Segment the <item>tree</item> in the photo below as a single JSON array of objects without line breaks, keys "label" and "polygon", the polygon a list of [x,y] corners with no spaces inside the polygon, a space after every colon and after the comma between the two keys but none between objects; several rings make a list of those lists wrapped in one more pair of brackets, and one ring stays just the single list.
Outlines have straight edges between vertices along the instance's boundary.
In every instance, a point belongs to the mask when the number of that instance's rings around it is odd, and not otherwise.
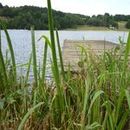
[{"label": "tree", "polygon": [[130,18],[126,24],[126,28],[130,29]]},{"label": "tree", "polygon": [[0,5],[0,9],[4,7],[3,6],[1,2]]},{"label": "tree", "polygon": [[[29,29],[33,24],[35,27],[35,29],[48,29],[48,21],[47,8],[43,8],[32,6],[13,7],[10,7],[4,6],[0,11],[0,16],[2,16],[8,20],[8,28],[23,29]],[[76,26],[79,25],[83,25],[87,22],[85,21],[89,18],[86,16],[77,14],[65,13],[58,11],[53,10],[54,18],[54,23],[56,28],[61,29],[71,28]]]},{"label": "tree", "polygon": [[96,17],[93,17],[89,19],[87,23],[88,25],[95,26],[103,26],[103,20]]}]

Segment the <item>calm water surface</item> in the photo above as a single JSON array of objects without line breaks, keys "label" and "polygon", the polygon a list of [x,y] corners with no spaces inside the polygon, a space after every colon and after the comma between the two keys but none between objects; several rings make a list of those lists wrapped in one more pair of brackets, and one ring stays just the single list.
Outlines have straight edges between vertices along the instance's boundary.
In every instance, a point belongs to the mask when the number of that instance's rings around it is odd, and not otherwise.
[{"label": "calm water surface", "polygon": [[[63,42],[65,39],[78,40],[84,40],[82,39],[89,40],[105,40],[113,42],[118,43],[119,40],[118,40],[120,36],[125,42],[127,40],[128,32],[106,31],[59,31],[59,35],[60,39],[61,47],[63,46]],[[10,35],[14,50],[16,58],[17,65],[18,64],[23,64],[28,62],[32,47],[31,46],[31,32],[27,30],[8,30]],[[43,40],[39,41],[37,40],[43,35],[45,35],[49,37],[49,32],[47,31],[35,31],[36,41],[36,43],[37,57],[39,65],[42,61],[43,49],[44,44]],[[4,53],[4,55],[7,49],[7,43],[5,35],[3,31],[2,32],[2,48]],[[21,71],[20,69],[19,71],[23,74],[26,69],[26,67],[22,67]],[[49,75],[49,70],[48,73]]]}]

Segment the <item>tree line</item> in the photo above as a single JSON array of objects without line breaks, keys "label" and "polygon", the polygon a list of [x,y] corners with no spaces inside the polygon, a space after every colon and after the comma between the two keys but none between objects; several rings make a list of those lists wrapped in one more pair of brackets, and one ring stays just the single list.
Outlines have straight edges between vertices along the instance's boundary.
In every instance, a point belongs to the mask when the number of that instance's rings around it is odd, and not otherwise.
[{"label": "tree line", "polygon": [[[3,6],[0,2],[0,20],[6,23],[7,28],[12,29],[30,29],[31,26],[35,26],[35,29],[40,30],[47,30],[48,28],[48,23],[47,8],[40,8],[42,7],[29,6],[13,7]],[[76,28],[78,24],[79,25],[84,25],[97,26],[110,27],[118,28],[118,22],[121,21],[126,21],[126,28],[130,28],[130,15],[117,15],[113,16],[108,13],[106,13],[103,15],[98,15],[96,16],[94,15],[90,17],[91,16],[79,15],[81,14],[64,13],[60,11],[53,10],[54,19],[54,23],[55,27],[59,29]]]}]

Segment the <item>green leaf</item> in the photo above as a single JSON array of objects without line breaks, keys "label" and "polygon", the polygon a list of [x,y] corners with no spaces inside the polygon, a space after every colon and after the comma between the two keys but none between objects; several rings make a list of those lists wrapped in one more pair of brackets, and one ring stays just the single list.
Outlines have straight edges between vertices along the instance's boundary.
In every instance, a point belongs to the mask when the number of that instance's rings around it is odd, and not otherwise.
[{"label": "green leaf", "polygon": [[130,33],[129,31],[127,42],[126,47],[125,58],[127,58],[130,51]]},{"label": "green leaf", "polygon": [[49,39],[47,39],[49,38],[44,35],[40,37],[38,41],[42,39],[42,38],[45,39],[46,43],[50,46],[51,49],[51,43]]},{"label": "green leaf", "polygon": [[125,90],[125,93],[126,95],[129,108],[130,111],[130,94],[128,90]]},{"label": "green leaf", "polygon": [[97,122],[96,122],[92,123],[92,124],[88,126],[87,125],[85,129],[88,130],[93,130],[98,128],[102,126]]},{"label": "green leaf", "polygon": [[1,111],[4,107],[5,100],[1,99],[0,100],[0,109]]},{"label": "green leaf", "polygon": [[88,115],[90,113],[93,105],[96,100],[100,95],[104,93],[102,90],[100,90],[96,92],[93,97],[91,101],[90,108],[89,106]]},{"label": "green leaf", "polygon": [[127,121],[128,121],[129,115],[129,111],[128,111],[124,112],[124,113],[116,129],[117,130],[123,130],[124,126],[125,126]]},{"label": "green leaf", "polygon": [[36,109],[45,103],[41,102],[39,103],[32,108],[26,113],[21,122],[19,126],[18,125],[18,130],[22,130],[24,126],[24,125],[29,117],[34,111]]},{"label": "green leaf", "polygon": [[1,24],[3,29],[5,33],[8,45],[10,52],[12,61],[13,71],[14,81],[16,82],[17,79],[15,78],[17,78],[16,65],[15,57],[13,47],[11,41],[11,39],[5,25],[2,23]]},{"label": "green leaf", "polygon": [[37,73],[37,60],[36,53],[35,40],[35,34],[33,26],[31,29],[32,43],[32,48],[33,62],[33,71],[35,82],[36,88],[38,86],[38,82]]}]

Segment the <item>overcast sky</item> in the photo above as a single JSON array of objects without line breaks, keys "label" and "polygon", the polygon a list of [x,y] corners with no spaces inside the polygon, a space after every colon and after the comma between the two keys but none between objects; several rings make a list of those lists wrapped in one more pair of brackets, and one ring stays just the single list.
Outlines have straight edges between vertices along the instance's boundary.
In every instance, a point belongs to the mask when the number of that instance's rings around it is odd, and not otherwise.
[{"label": "overcast sky", "polygon": [[[82,14],[88,15],[99,14],[105,14],[103,13],[107,12],[111,14],[130,14],[130,0],[52,0],[52,5],[53,9],[59,10],[65,12],[77,13]],[[46,1],[48,0],[0,0],[0,2],[4,5],[15,6],[32,5],[36,6],[45,7],[47,6]]]}]

